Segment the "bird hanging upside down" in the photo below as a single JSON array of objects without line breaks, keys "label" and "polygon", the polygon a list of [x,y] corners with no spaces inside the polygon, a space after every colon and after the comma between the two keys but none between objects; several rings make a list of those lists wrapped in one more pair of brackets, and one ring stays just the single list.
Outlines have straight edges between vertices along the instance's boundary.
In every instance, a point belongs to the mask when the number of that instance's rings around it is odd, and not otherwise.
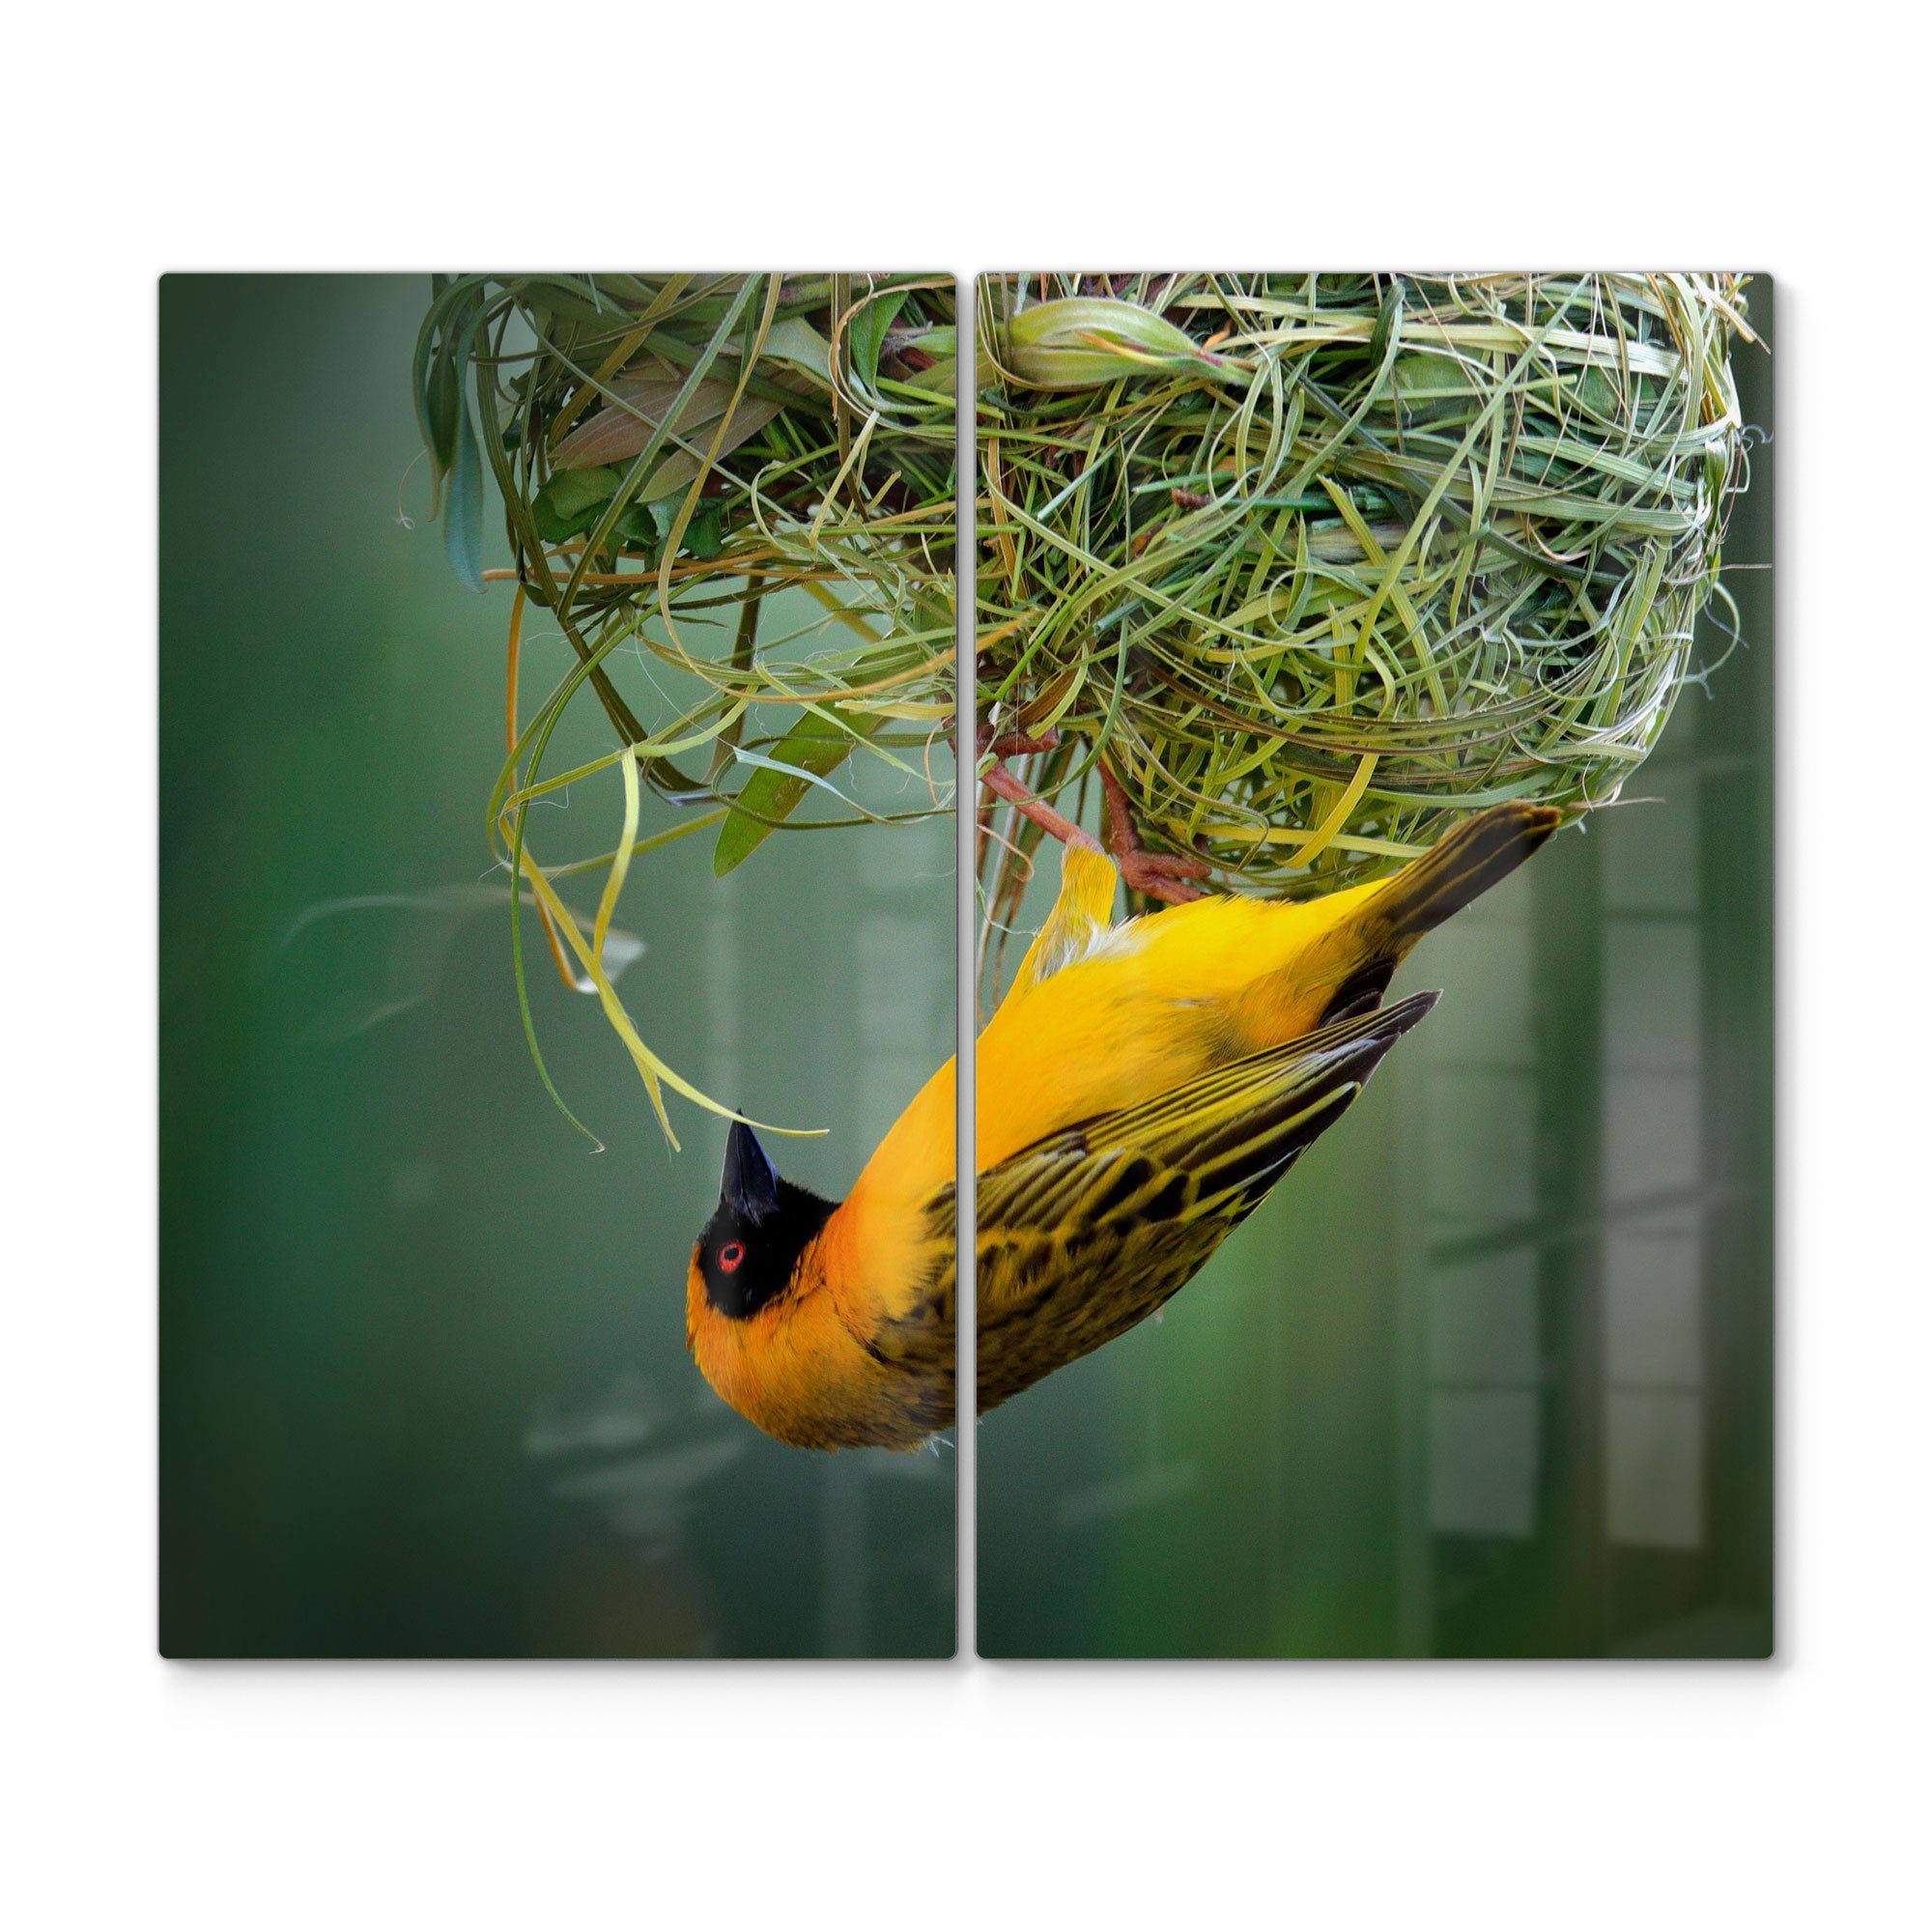
[{"label": "bird hanging upside down", "polygon": [[[1116,925],[1111,919],[1119,873],[1102,853],[1068,846],[1059,898],[979,1041],[977,1136],[978,1409],[982,1413],[1141,1321],[1181,1287],[1351,1101],[1386,1053],[1436,1002],[1433,992],[1380,1005],[1395,970],[1419,938],[1514,870],[1561,822],[1556,809],[1505,803],[1469,818],[1394,877],[1300,905],[1208,896]],[[840,1204],[781,1179],[749,1127],[732,1125],[719,1205],[694,1248],[687,1285],[687,1341],[713,1388],[762,1431],[800,1447],[917,1446],[954,1420],[955,1068],[950,1061],[909,1104]]]}]

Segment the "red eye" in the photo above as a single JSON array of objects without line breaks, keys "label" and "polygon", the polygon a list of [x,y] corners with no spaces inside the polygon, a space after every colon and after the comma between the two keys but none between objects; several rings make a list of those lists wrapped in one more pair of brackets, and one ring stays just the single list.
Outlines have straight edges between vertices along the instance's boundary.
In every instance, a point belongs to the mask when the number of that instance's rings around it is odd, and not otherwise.
[{"label": "red eye", "polygon": [[745,1249],[742,1243],[734,1240],[725,1244],[718,1253],[718,1264],[722,1270],[728,1273],[736,1271],[745,1259]]}]

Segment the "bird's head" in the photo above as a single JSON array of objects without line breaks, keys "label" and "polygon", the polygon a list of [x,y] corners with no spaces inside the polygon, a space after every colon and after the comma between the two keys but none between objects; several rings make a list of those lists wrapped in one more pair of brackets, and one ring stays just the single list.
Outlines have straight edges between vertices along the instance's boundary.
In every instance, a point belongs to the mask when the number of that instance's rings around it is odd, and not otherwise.
[{"label": "bird's head", "polygon": [[838,1205],[780,1178],[750,1126],[734,1121],[727,1141],[718,1206],[700,1234],[693,1253],[691,1289],[700,1293],[713,1310],[729,1320],[748,1320],[799,1285],[800,1262]]}]

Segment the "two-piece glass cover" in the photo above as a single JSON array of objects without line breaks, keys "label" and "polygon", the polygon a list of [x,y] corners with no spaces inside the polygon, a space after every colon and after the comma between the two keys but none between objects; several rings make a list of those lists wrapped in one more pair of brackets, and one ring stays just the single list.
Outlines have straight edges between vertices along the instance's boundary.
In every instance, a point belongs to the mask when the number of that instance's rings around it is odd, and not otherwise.
[{"label": "two-piece glass cover", "polygon": [[[171,277],[162,286],[162,1648],[173,1655],[952,1656],[956,1646],[957,1463],[976,1463],[974,1649],[986,1656],[1761,1655],[1770,1647],[1770,632],[1768,408],[1769,285],[1721,274],[1011,273],[648,273]],[[956,1423],[959,1282],[974,1275],[975,1425]],[[959,1049],[967,1047],[975,1216],[961,1217]]]}]

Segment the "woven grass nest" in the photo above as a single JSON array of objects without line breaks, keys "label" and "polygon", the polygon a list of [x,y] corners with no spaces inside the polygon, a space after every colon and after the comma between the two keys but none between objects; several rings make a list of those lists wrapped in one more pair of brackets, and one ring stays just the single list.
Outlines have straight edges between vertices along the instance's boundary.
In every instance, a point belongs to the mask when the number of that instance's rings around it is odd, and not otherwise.
[{"label": "woven grass nest", "polygon": [[[508,593],[506,753],[486,814],[497,858],[538,916],[564,984],[598,997],[639,1070],[664,1131],[674,1141],[663,1089],[726,1114],[650,1048],[616,990],[611,925],[635,858],[672,839],[709,833],[719,874],[744,862],[772,831],[899,822],[952,810],[953,785],[946,749],[954,710],[956,285],[949,275],[751,275],[439,276],[415,346],[413,391],[453,565],[472,588],[498,582]],[[527,814],[537,801],[600,778],[611,787],[611,849],[563,859],[532,850]],[[525,622],[533,609],[566,639],[574,663],[533,708],[523,696]],[[565,715],[593,701],[603,709],[615,748],[567,770],[552,769],[551,743]],[[869,805],[838,768],[857,750],[897,780],[897,806]],[[513,560],[508,568],[484,568],[485,470],[495,477]],[[513,922],[516,981],[533,1058],[560,1108],[536,1035],[519,920]],[[595,912],[570,906],[564,895],[585,873],[603,879]],[[650,792],[668,809],[661,828],[644,829]]]},{"label": "woven grass nest", "polygon": [[[1535,798],[1580,810],[1610,802],[1655,744],[1685,683],[1703,674],[1697,619],[1716,599],[1727,505],[1746,478],[1746,440],[1729,362],[1734,338],[1749,336],[1740,277],[1691,274],[1151,274],[990,277],[980,286],[978,674],[980,714],[1010,741],[1054,744],[1011,765],[1033,793],[1075,815],[1103,759],[1152,844],[1202,858],[1221,886],[1293,897],[1384,874],[1435,840],[1455,818],[1504,798]],[[1016,905],[1038,827],[1016,817],[982,846],[982,874],[994,922]]]},{"label": "woven grass nest", "polygon": [[[1717,600],[1723,523],[1747,458],[1728,357],[1747,327],[1742,280],[1725,274],[1148,274],[984,277],[977,312],[977,656],[982,895],[989,936],[1013,923],[1050,809],[1077,821],[1105,784],[1145,839],[1229,889],[1301,896],[1375,877],[1429,846],[1457,815],[1516,796],[1583,809],[1609,802],[1654,745],[1683,686],[1706,672],[1697,619]],[[773,831],[894,822],[953,809],[946,745],[954,718],[956,287],[947,275],[773,274],[439,277],[417,344],[413,390],[452,559],[466,582],[505,586],[509,699],[504,759],[487,812],[498,858],[538,914],[564,982],[601,998],[669,1133],[664,1087],[724,1113],[649,1048],[616,991],[605,946],[634,857],[672,838],[710,833],[719,873],[744,862]],[[529,806],[598,777],[611,785],[611,847],[563,859],[530,849]],[[520,695],[520,640],[533,609],[569,642],[569,668],[534,707]],[[557,772],[547,761],[559,720],[594,700],[611,727],[609,753]],[[910,806],[880,808],[848,759],[923,781]],[[513,561],[484,568],[485,473],[495,478]],[[809,596],[814,621],[760,626],[778,591]],[[563,894],[580,873],[603,877],[596,910],[573,911]],[[516,984],[545,1083],[517,923]],[[994,794],[1039,808],[1006,816]]]}]

